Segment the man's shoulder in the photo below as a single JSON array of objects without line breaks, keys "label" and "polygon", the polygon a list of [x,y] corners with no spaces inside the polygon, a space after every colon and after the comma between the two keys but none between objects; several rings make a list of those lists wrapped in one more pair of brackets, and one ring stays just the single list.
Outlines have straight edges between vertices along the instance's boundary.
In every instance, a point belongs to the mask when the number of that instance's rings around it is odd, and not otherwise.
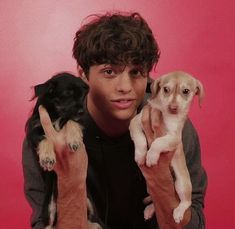
[{"label": "man's shoulder", "polygon": [[197,136],[197,132],[192,122],[189,118],[187,118],[184,125],[183,132],[183,136],[187,136],[191,137],[189,136],[193,137]]}]

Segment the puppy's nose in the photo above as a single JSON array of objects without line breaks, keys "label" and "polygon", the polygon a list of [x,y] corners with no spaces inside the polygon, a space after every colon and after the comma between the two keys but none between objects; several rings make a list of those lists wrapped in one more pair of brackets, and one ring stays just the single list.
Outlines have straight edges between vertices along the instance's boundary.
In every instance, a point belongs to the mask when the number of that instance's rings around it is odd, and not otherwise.
[{"label": "puppy's nose", "polygon": [[169,112],[172,114],[177,114],[178,112],[178,106],[174,104],[170,104],[172,105],[169,105]]}]

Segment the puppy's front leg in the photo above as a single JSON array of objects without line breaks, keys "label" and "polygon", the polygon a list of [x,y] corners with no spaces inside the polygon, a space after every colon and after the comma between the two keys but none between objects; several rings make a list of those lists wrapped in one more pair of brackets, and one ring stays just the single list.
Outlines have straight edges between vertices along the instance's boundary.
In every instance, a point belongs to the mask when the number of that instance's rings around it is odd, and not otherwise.
[{"label": "puppy's front leg", "polygon": [[82,128],[77,122],[70,120],[65,124],[66,135],[65,135],[67,146],[68,144],[69,149],[73,152],[77,151],[80,148],[82,140],[83,135],[82,132]]},{"label": "puppy's front leg", "polygon": [[102,229],[102,227],[97,223],[93,223],[88,221],[88,229]]},{"label": "puppy's front leg", "polygon": [[174,219],[176,223],[180,223],[180,222],[183,218],[185,211],[189,208],[191,204],[192,186],[189,173],[187,167],[184,154],[182,145],[179,145],[176,150],[171,163],[172,166],[176,177],[175,186],[176,191],[180,199],[180,204],[174,209],[173,214]]},{"label": "puppy's front leg", "polygon": [[148,205],[147,205],[144,210],[144,218],[145,220],[149,220],[153,216],[155,212],[155,208],[153,203],[152,203]]},{"label": "puppy's front leg", "polygon": [[39,157],[39,161],[41,166],[44,170],[52,171],[56,162],[56,156],[54,150],[53,144],[45,138],[40,142],[39,143],[37,151]]},{"label": "puppy's front leg", "polygon": [[167,152],[175,150],[180,140],[177,136],[171,134],[167,134],[167,135],[157,138],[153,141],[150,148],[147,153],[146,162],[147,166],[151,167],[152,166],[157,164],[159,157],[162,152]]},{"label": "puppy's front leg", "polygon": [[142,165],[145,163],[147,150],[147,141],[145,136],[142,130],[141,123],[141,113],[137,115],[131,120],[129,128],[130,131],[130,135],[134,143],[135,147],[135,160],[138,165]]}]

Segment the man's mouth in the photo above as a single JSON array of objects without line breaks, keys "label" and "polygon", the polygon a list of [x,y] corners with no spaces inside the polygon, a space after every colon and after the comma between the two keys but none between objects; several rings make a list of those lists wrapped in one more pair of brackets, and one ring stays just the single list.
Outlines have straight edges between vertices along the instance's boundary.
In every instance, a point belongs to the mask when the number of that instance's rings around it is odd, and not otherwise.
[{"label": "man's mouth", "polygon": [[134,99],[115,99],[117,100],[112,100],[112,102],[116,108],[121,109],[127,109],[131,107],[134,102]]}]

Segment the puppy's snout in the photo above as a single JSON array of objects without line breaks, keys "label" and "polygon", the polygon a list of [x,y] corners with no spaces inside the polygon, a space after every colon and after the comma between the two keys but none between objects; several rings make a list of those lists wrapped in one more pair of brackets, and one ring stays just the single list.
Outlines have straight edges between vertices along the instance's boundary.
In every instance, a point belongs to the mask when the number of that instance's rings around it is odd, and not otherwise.
[{"label": "puppy's snout", "polygon": [[175,104],[170,104],[168,108],[169,112],[172,114],[177,114],[178,112],[178,106]]}]

